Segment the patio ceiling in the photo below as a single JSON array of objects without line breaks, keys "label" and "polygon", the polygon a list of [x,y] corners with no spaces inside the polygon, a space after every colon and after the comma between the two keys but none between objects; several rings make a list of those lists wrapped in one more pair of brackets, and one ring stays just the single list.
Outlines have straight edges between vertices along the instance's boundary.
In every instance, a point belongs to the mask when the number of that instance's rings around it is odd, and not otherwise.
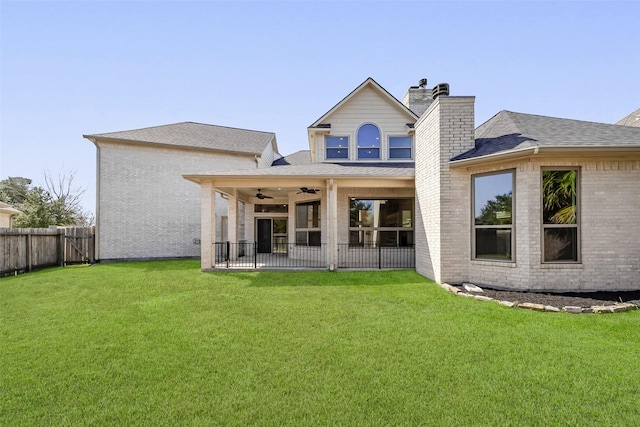
[{"label": "patio ceiling", "polygon": [[[327,192],[327,180],[332,179],[334,183],[339,188],[414,188],[414,177],[406,177],[332,178],[293,177],[285,179],[281,178],[254,177],[241,179],[237,178],[216,177],[210,181],[217,191],[230,195],[234,193],[240,198],[255,203],[270,203],[287,201],[290,195],[301,197],[316,198]],[[318,190],[315,194],[301,192],[304,187]],[[258,199],[258,189],[263,194],[273,198]]]}]

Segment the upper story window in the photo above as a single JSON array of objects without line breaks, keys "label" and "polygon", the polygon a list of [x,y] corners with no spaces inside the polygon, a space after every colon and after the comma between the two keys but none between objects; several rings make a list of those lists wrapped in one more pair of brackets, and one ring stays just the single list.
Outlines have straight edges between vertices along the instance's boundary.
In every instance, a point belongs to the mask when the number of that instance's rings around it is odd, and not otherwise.
[{"label": "upper story window", "polygon": [[389,137],[389,159],[412,159],[412,137],[408,136],[403,136],[401,137]]},{"label": "upper story window", "polygon": [[358,154],[358,159],[380,159],[380,131],[374,124],[364,124],[359,129],[357,134]]},{"label": "upper story window", "polygon": [[349,159],[349,138],[345,136],[327,136],[325,139],[326,159]]}]

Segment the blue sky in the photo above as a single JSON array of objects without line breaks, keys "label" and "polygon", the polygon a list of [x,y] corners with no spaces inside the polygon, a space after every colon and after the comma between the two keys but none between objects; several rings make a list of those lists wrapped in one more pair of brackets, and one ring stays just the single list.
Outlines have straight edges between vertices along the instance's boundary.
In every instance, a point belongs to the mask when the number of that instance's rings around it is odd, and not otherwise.
[{"label": "blue sky", "polygon": [[306,128],[369,76],[399,99],[409,87],[425,76],[430,86],[448,81],[452,95],[476,95],[476,126],[503,110],[612,123],[640,108],[640,2],[541,2],[442,2],[420,1],[331,2],[101,1],[0,1],[0,179],[20,175],[41,183],[45,169],[54,175],[76,171],[75,185],[86,188],[84,206],[92,211],[95,205],[95,147],[81,135],[111,132],[188,121],[276,132],[280,152],[287,154],[307,147]]}]

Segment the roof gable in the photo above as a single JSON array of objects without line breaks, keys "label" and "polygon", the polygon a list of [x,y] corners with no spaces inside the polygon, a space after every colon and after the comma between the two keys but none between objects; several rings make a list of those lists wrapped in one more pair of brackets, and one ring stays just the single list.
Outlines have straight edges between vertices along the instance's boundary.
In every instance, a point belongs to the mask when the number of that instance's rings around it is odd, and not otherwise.
[{"label": "roof gable", "polygon": [[297,165],[304,165],[311,164],[311,155],[309,150],[301,150],[291,154],[277,159],[273,161],[272,166]]},{"label": "roof gable", "polygon": [[311,128],[318,127],[322,127],[324,121],[326,121],[346,104],[353,99],[359,96],[364,91],[369,88],[379,94],[391,107],[396,109],[406,116],[408,121],[415,122],[419,117],[376,82],[373,78],[369,77],[361,84],[322,116],[309,126]]},{"label": "roof gable", "polygon": [[638,109],[616,123],[618,125],[640,127],[640,109]]},{"label": "roof gable", "polygon": [[203,149],[261,155],[269,144],[273,145],[273,150],[277,153],[277,146],[274,133],[189,122],[178,123],[132,130],[90,135],[83,135],[86,139],[94,140],[126,142],[149,144],[154,144]]}]

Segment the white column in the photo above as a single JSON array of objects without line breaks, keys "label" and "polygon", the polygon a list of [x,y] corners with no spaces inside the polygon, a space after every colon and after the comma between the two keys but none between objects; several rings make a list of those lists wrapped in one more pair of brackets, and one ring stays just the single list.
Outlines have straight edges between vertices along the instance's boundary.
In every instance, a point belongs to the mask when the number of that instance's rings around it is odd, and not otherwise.
[{"label": "white column", "polygon": [[215,187],[210,183],[202,183],[201,186],[201,271],[215,267],[215,251],[214,244],[216,237],[216,206]]},{"label": "white column", "polygon": [[334,270],[337,268],[338,260],[338,233],[337,210],[337,193],[338,189],[336,184],[333,179],[326,180],[327,186],[327,229],[328,233],[327,246],[327,261],[329,270]]},{"label": "white column", "polygon": [[237,225],[238,213],[237,207],[238,205],[236,188],[230,193],[228,195],[228,212],[227,233],[228,241],[231,243],[229,256],[231,260],[236,260],[238,251],[238,239],[237,237],[238,229]]}]

